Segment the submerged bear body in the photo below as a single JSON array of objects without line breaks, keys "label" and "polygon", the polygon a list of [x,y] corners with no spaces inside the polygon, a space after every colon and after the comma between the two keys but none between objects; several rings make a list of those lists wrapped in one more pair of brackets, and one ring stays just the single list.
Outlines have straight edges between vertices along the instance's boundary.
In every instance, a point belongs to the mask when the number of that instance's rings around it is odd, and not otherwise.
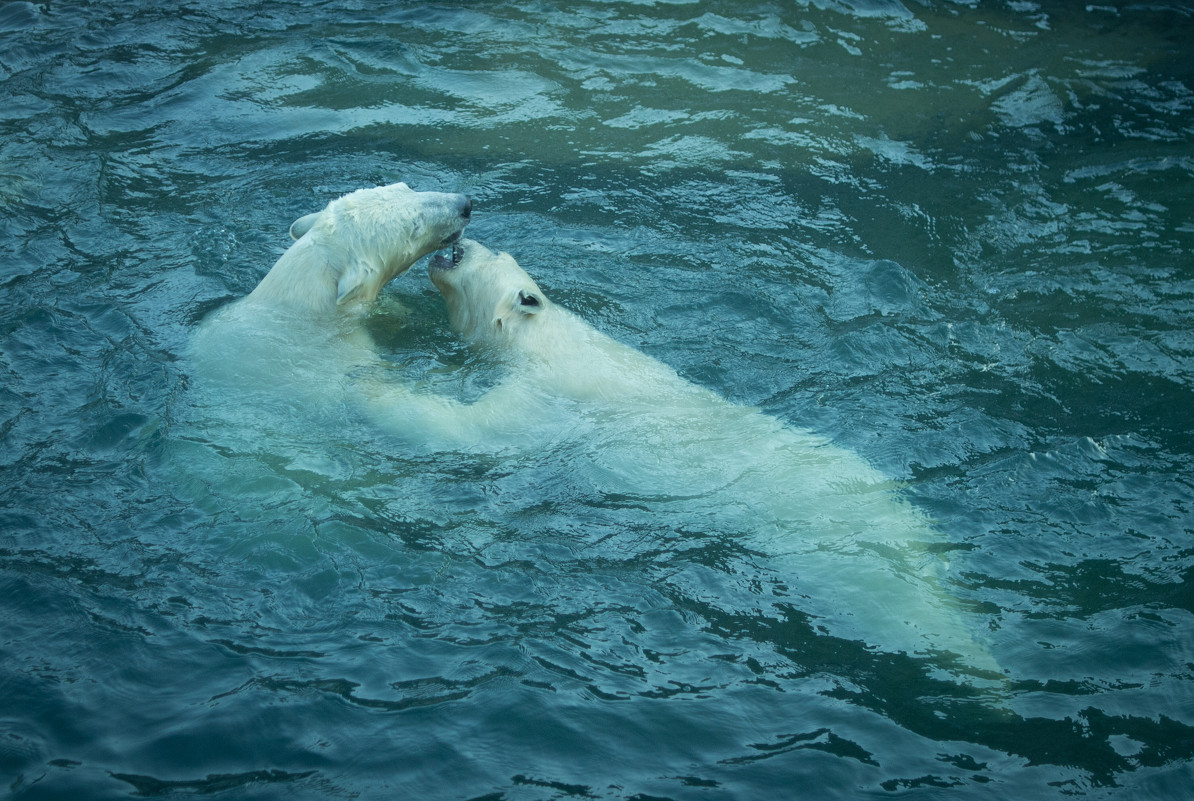
[{"label": "submerged bear body", "polygon": [[717,539],[741,557],[768,563],[783,590],[818,629],[882,650],[921,654],[945,651],[961,656],[960,670],[989,674],[997,666],[966,625],[960,604],[942,589],[941,538],[924,515],[902,498],[894,483],[857,455],[810,431],[796,428],[685,380],[670,367],[607,336],[550,300],[513,259],[466,240],[452,261],[440,256],[430,262],[431,279],[444,296],[452,327],[490,360],[499,374],[491,388],[470,402],[379,378],[364,387],[370,414],[409,447],[431,451],[456,450],[500,457],[540,475],[543,496],[575,506],[580,517],[599,523],[640,517],[651,530],[686,532],[694,539]]}]

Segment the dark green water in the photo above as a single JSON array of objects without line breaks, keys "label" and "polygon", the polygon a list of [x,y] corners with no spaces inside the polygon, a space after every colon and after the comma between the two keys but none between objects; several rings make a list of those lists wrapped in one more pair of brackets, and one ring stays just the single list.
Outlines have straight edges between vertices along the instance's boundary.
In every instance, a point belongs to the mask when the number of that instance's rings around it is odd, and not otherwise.
[{"label": "dark green water", "polygon": [[[0,3],[0,782],[11,798],[526,799],[1187,798],[1194,783],[1194,265],[1194,14],[1181,3],[749,2],[321,4],[215,3]],[[565,455],[522,460],[405,452],[351,411],[286,405],[224,409],[196,393],[185,354],[201,318],[251,289],[286,245],[289,223],[350,189],[396,181],[475,196],[471,237],[511,252],[557,301],[699,384],[862,454],[938,524],[959,621],[989,642],[1007,679],[1000,688],[959,682],[930,657],[888,652],[821,626],[809,587],[753,552],[698,502],[660,515],[623,499],[578,497]],[[394,284],[367,325],[401,372],[468,386],[476,364],[447,326],[440,299],[419,264]],[[843,604],[868,593],[864,579],[842,590]]]}]

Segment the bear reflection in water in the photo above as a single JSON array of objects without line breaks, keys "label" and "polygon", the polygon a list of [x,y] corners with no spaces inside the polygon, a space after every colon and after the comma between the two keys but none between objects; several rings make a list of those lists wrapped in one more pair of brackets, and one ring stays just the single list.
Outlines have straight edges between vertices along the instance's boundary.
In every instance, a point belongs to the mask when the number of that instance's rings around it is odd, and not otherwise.
[{"label": "bear reflection in water", "polygon": [[471,403],[376,374],[362,384],[369,414],[411,448],[428,452],[486,453],[533,467],[553,480],[553,495],[594,511],[607,502],[641,510],[658,520],[674,515],[676,530],[696,528],[729,535],[791,588],[791,602],[831,635],[863,642],[868,648],[913,654],[953,653],[945,663],[961,674],[995,679],[996,663],[974,636],[980,621],[941,589],[940,536],[924,516],[900,496],[896,487],[855,453],[686,381],[666,365],[605,335],[550,300],[511,256],[463,239],[449,259],[441,255],[430,260],[430,277],[444,297],[452,326],[500,373],[496,384]]}]

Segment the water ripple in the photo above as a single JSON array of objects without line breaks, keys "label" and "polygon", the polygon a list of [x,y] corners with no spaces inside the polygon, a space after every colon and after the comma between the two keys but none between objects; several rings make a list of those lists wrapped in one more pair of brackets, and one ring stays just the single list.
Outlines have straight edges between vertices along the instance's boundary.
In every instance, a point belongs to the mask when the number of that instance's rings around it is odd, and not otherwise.
[{"label": "water ripple", "polygon": [[[0,596],[4,604],[0,697],[8,702],[0,758],[14,798],[200,794],[273,797],[639,798],[773,797],[794,791],[844,799],[869,791],[1024,796],[1119,793],[1184,798],[1191,764],[1191,417],[1194,80],[1185,49],[1194,20],[1185,5],[986,4],[837,0],[785,4],[493,3],[344,8],[285,1],[180,6],[138,1],[111,7],[6,2],[0,14]],[[288,223],[352,188],[398,180],[475,196],[474,237],[513,253],[557,301],[699,384],[854,450],[895,480],[942,534],[925,552],[949,566],[936,580],[1001,659],[1005,681],[961,683],[947,654],[900,653],[865,624],[836,629],[902,561],[881,543],[839,542],[826,547],[874,580],[842,587],[808,567],[828,558],[788,530],[805,563],[776,556],[777,528],[757,514],[766,476],[671,489],[642,459],[640,486],[610,488],[605,471],[616,458],[583,430],[524,455],[410,453],[340,401],[324,407],[247,391],[236,404],[203,394],[186,365],[188,342],[203,315],[251,289],[286,244]],[[397,376],[472,400],[501,377],[448,330],[441,302],[419,266],[394,284],[366,325]]]}]

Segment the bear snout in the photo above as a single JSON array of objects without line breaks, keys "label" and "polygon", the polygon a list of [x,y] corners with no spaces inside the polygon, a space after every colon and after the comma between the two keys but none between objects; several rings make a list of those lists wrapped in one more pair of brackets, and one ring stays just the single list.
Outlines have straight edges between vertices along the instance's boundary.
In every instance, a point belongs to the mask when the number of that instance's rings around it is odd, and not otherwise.
[{"label": "bear snout", "polygon": [[471,196],[463,195],[460,205],[460,218],[467,220],[471,219],[472,204],[472,200]]}]

